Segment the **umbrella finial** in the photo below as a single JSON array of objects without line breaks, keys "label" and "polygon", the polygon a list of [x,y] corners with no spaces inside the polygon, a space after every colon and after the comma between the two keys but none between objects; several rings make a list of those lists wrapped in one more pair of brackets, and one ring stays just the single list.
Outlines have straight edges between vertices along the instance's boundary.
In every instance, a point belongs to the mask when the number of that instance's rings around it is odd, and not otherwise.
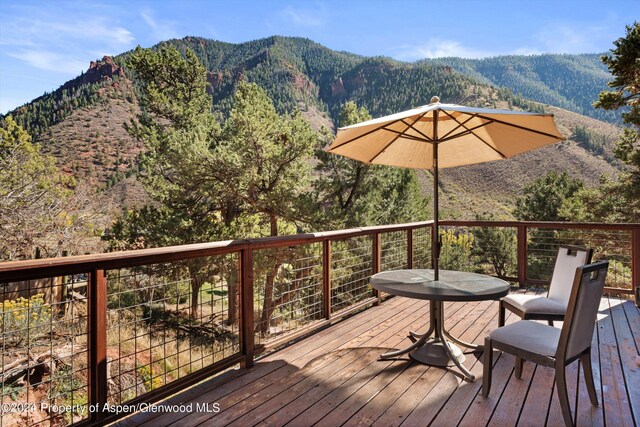
[{"label": "umbrella finial", "polygon": [[430,104],[438,103],[440,102],[440,98],[437,96],[433,96],[430,101]]}]

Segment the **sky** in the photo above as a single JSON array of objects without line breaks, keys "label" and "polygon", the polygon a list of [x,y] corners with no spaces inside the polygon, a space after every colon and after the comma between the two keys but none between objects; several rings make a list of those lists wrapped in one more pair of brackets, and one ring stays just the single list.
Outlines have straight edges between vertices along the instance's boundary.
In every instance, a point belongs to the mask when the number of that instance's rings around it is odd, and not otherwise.
[{"label": "sky", "polygon": [[87,69],[90,61],[125,52],[138,46],[150,47],[162,40],[195,36],[236,43],[277,35],[306,37],[332,49],[370,56],[386,56],[405,61],[448,56],[475,58],[512,54],[571,53],[604,53],[613,47],[613,41],[625,35],[625,27],[640,19],[640,1],[636,0],[378,0],[323,0],[291,1],[269,0],[146,0],[18,1],[0,0],[0,115],[58,87]]}]

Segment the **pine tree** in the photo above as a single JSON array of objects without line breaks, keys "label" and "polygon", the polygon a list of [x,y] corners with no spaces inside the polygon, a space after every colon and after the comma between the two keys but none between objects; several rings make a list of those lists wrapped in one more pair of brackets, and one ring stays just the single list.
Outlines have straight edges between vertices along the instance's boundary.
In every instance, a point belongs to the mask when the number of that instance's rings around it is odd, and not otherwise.
[{"label": "pine tree", "polygon": [[[428,217],[428,200],[421,195],[415,171],[411,170],[377,165],[370,165],[341,156],[328,153],[323,149],[334,137],[325,130],[320,146],[315,150],[319,162],[316,167],[318,177],[313,184],[316,197],[320,204],[318,222],[337,227],[348,227],[368,225],[376,225],[419,220]],[[347,102],[341,110],[339,123],[341,127],[367,120],[372,118],[364,107],[359,108],[354,102]]]},{"label": "pine tree", "polygon": [[640,23],[636,22],[632,25],[626,27],[626,37],[620,38],[614,42],[615,48],[611,50],[612,55],[603,56],[601,61],[608,66],[611,73],[615,78],[608,85],[615,90],[601,92],[599,99],[595,104],[596,107],[608,110],[626,109],[622,114],[623,122],[631,126],[624,129],[614,151],[615,156],[628,166],[627,171],[621,173],[617,182],[605,184],[602,189],[602,194],[607,198],[606,204],[608,209],[612,209],[611,219],[633,222],[640,222]]}]

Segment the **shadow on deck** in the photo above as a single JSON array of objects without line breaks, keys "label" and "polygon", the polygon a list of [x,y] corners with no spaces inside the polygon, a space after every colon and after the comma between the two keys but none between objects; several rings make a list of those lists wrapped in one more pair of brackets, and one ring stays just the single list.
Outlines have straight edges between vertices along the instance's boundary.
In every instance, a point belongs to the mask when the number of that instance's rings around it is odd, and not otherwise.
[{"label": "shadow on deck", "polygon": [[[377,356],[388,349],[406,346],[408,330],[424,330],[427,326],[428,302],[395,297],[256,362],[253,368],[232,370],[194,386],[160,403],[172,412],[140,412],[120,421],[118,425],[178,426],[213,425],[289,425],[293,426],[326,425],[434,426],[469,425],[564,425],[554,387],[554,377],[551,369],[526,363],[521,380],[513,377],[513,357],[506,354],[494,356],[494,374],[492,392],[487,400],[480,395],[482,368],[479,354],[467,353],[465,364],[478,378],[474,383],[467,383],[450,370],[419,364],[406,357],[391,361],[378,361]],[[600,406],[590,406],[579,363],[575,362],[568,369],[572,409],[579,425],[633,426],[640,422],[640,311],[632,302],[610,297],[603,297],[592,352],[593,368]],[[448,303],[445,310],[447,328],[464,340],[480,344],[486,334],[497,326],[497,302]],[[513,314],[506,322],[517,320]]]}]

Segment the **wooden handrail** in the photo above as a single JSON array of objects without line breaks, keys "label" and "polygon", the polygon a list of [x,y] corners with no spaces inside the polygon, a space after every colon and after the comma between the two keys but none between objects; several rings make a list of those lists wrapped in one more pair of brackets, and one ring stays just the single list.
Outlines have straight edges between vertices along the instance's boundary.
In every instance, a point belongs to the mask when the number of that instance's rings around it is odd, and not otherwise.
[{"label": "wooden handrail", "polygon": [[577,229],[584,229],[617,230],[629,231],[640,228],[640,223],[586,223],[550,221],[493,221],[441,220],[439,225],[446,226],[488,227],[517,227],[521,225],[531,228]]},{"label": "wooden handrail", "polygon": [[125,251],[55,258],[51,258],[0,263],[0,283],[22,280],[28,280],[63,275],[86,273],[98,268],[108,270],[209,256],[218,255],[241,251],[250,247],[255,250],[314,243],[330,240],[338,240],[372,234],[376,232],[388,232],[427,227],[431,225],[432,221],[357,228],[342,230],[284,236],[234,240]]},{"label": "wooden handrail", "polygon": [[[284,236],[233,240],[156,248],[54,258],[5,262],[0,264],[0,283],[90,272],[96,268],[107,270],[188,259],[237,252],[246,248],[263,249],[314,243],[329,240],[337,240],[366,235],[427,227],[432,225],[433,221],[423,221],[411,223],[359,228]],[[524,226],[528,228],[587,229],[616,230],[640,230],[640,224],[617,224],[525,221],[478,221],[444,220],[439,223],[444,226],[493,227],[513,227]]]},{"label": "wooden handrail", "polygon": [[248,240],[235,240],[233,241],[226,241],[145,249],[55,258],[50,258],[0,263],[0,283],[83,273],[87,273],[95,269],[109,270],[195,258],[236,252],[248,247]]}]

